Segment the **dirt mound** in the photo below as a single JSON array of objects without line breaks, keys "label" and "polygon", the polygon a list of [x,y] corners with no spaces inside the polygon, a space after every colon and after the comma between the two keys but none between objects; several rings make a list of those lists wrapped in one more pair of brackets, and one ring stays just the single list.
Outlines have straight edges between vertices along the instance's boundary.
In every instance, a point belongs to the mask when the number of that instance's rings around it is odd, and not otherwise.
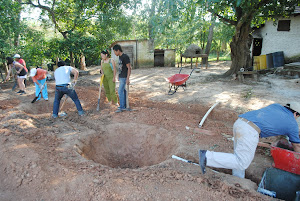
[{"label": "dirt mound", "polygon": [[21,101],[18,99],[8,99],[4,100],[1,100],[1,102],[0,109],[4,110],[9,109],[15,107],[20,104]]}]

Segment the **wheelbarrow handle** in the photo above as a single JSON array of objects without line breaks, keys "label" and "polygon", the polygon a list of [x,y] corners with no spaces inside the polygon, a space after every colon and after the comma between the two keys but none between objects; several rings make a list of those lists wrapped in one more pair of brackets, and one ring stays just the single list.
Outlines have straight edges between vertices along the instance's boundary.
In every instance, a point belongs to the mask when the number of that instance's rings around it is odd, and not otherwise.
[{"label": "wheelbarrow handle", "polygon": [[178,74],[180,74],[183,67],[181,66],[180,70]]},{"label": "wheelbarrow handle", "polygon": [[[195,65],[190,74],[189,77],[191,76],[196,67],[196,65]],[[180,74],[183,67],[181,66],[180,70],[178,74]]]},{"label": "wheelbarrow handle", "polygon": [[195,69],[196,68],[196,64],[195,66],[192,70],[189,76],[190,77]]}]

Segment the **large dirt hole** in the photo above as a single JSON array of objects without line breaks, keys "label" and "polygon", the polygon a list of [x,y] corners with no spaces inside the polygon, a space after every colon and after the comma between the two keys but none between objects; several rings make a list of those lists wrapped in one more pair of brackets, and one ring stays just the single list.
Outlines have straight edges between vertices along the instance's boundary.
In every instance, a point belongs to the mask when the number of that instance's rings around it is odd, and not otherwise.
[{"label": "large dirt hole", "polygon": [[82,156],[95,162],[114,168],[138,168],[158,164],[172,157],[171,156],[177,148],[177,140],[175,135],[164,129],[143,124],[129,123],[115,123],[107,126],[105,132],[96,136],[91,137],[82,141],[84,145],[81,149],[82,151]]}]

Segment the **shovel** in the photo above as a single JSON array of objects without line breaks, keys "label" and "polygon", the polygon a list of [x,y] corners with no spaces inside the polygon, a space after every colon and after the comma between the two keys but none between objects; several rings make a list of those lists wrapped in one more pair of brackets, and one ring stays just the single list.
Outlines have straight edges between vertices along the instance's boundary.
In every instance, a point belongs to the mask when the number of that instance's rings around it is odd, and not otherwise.
[{"label": "shovel", "polygon": [[99,111],[100,109],[100,103],[101,91],[104,77],[104,74],[103,74],[100,79],[100,83],[99,92],[98,100],[97,109],[95,110]]},{"label": "shovel", "polygon": [[45,82],[42,86],[39,93],[31,102],[32,103],[36,102],[36,101],[41,94],[44,87],[46,83],[46,80]]},{"label": "shovel", "polygon": [[129,84],[127,84],[126,87],[126,109],[124,110],[129,111],[134,111],[134,110],[130,108],[129,103]]}]

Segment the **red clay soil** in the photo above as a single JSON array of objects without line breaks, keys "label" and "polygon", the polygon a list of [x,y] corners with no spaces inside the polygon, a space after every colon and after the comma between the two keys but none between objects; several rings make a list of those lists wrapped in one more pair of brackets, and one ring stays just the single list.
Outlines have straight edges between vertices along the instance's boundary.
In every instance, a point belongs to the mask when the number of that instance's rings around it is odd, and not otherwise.
[{"label": "red clay soil", "polygon": [[233,143],[221,134],[232,135],[232,126],[237,116],[237,112],[221,109],[213,110],[203,126],[203,130],[208,130],[215,135],[193,132],[210,106],[195,104],[173,104],[162,102],[156,102],[144,99],[145,92],[133,93],[129,95],[130,106],[135,110],[130,112],[114,113],[116,106],[110,106],[104,99],[104,91],[101,96],[100,112],[96,111],[98,92],[97,82],[89,81],[85,78],[85,82],[79,82],[76,90],[86,112],[85,116],[79,117],[73,102],[68,99],[63,109],[69,115],[54,120],[50,118],[54,94],[54,83],[49,83],[49,101],[42,100],[31,104],[34,95],[29,93],[25,96],[20,96],[8,89],[2,90],[0,108],[0,151],[1,155],[0,168],[0,200],[174,200],[273,200],[256,192],[257,186],[265,169],[271,166],[272,161],[267,149],[258,148],[255,158],[246,174],[247,179],[241,179],[231,176],[229,170],[216,169],[212,170],[208,168],[207,173],[202,175],[199,166],[182,162],[171,158],[172,154],[198,163],[198,149],[205,149],[229,152],[233,152]]}]

